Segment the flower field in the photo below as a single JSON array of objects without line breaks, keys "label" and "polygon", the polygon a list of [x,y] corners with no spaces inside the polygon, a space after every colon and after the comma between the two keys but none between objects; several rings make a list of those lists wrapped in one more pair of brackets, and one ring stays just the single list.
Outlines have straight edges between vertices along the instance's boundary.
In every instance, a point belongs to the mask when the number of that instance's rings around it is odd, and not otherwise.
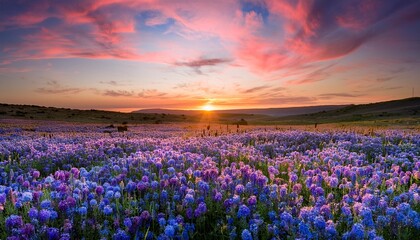
[{"label": "flower field", "polygon": [[185,135],[181,128],[166,126],[134,132],[105,134],[94,127],[48,126],[25,133],[17,128],[0,129],[0,239],[294,239],[418,239],[420,232],[420,134],[401,130],[379,131],[366,134],[340,130],[317,132],[294,130],[287,131],[256,129],[245,132],[207,136]]}]

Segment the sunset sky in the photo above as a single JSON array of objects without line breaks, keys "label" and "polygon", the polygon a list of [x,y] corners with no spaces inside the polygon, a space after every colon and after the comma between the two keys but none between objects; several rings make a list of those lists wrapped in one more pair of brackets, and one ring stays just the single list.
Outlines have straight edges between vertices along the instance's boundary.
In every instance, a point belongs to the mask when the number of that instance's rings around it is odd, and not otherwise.
[{"label": "sunset sky", "polygon": [[169,0],[142,0],[138,1],[122,0],[49,0],[0,0],[0,102],[86,109],[100,109],[126,111],[148,108],[199,109],[209,105],[217,109],[279,107],[372,102],[411,97],[413,87],[415,95],[420,96],[420,0],[365,0],[331,1],[233,0],[201,0],[191,1]]}]

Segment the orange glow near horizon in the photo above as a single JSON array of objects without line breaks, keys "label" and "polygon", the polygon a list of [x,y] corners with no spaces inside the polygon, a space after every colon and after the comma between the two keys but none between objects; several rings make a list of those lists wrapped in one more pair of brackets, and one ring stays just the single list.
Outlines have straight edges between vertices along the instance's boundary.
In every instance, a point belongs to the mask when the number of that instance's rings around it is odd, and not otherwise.
[{"label": "orange glow near horizon", "polygon": [[211,105],[211,103],[209,103],[201,107],[201,110],[208,111],[212,111],[217,109],[213,108],[215,107]]}]

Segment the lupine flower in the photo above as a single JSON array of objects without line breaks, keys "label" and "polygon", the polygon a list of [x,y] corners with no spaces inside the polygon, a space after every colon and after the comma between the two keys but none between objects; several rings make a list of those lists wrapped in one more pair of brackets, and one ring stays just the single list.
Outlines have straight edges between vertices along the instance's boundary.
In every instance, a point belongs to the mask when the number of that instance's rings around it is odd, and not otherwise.
[{"label": "lupine flower", "polygon": [[41,209],[43,210],[39,211],[39,219],[41,223],[43,223],[49,221],[49,220],[51,216],[50,211],[45,209]]},{"label": "lupine flower", "polygon": [[30,192],[24,192],[22,195],[22,201],[25,202],[31,202],[33,198],[33,194]]},{"label": "lupine flower", "polygon": [[113,240],[130,240],[130,236],[124,231],[120,229],[118,230],[117,231],[113,236],[112,235]]},{"label": "lupine flower", "polygon": [[10,216],[6,218],[6,222],[5,223],[7,228],[11,229],[12,228],[19,228],[23,226],[23,221],[21,216],[15,215],[10,215]]},{"label": "lupine flower", "polygon": [[38,210],[35,208],[31,208],[28,213],[29,217],[31,220],[39,218],[38,217]]},{"label": "lupine flower", "polygon": [[238,218],[245,218],[249,216],[251,212],[251,210],[245,205],[241,205],[239,208],[238,212],[237,214]]},{"label": "lupine flower", "polygon": [[84,215],[88,214],[87,213],[87,208],[83,206],[78,209],[79,214]]},{"label": "lupine flower", "polygon": [[175,230],[173,226],[169,225],[166,226],[164,231],[167,236],[171,238],[173,238],[175,234]]},{"label": "lupine flower", "polygon": [[113,210],[111,206],[107,205],[106,205],[103,210],[103,211],[105,215],[109,215],[112,214]]},{"label": "lupine flower", "polygon": [[242,240],[251,240],[253,239],[252,236],[251,232],[249,230],[245,229],[244,229],[241,234],[241,236]]}]

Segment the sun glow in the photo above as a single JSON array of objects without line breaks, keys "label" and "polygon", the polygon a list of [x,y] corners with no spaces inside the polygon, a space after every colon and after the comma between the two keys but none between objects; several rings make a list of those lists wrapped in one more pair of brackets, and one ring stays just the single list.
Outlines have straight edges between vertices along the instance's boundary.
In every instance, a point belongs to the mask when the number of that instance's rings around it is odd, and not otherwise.
[{"label": "sun glow", "polygon": [[207,111],[211,111],[215,110],[213,106],[211,104],[207,104],[203,106],[202,105],[202,110]]}]

